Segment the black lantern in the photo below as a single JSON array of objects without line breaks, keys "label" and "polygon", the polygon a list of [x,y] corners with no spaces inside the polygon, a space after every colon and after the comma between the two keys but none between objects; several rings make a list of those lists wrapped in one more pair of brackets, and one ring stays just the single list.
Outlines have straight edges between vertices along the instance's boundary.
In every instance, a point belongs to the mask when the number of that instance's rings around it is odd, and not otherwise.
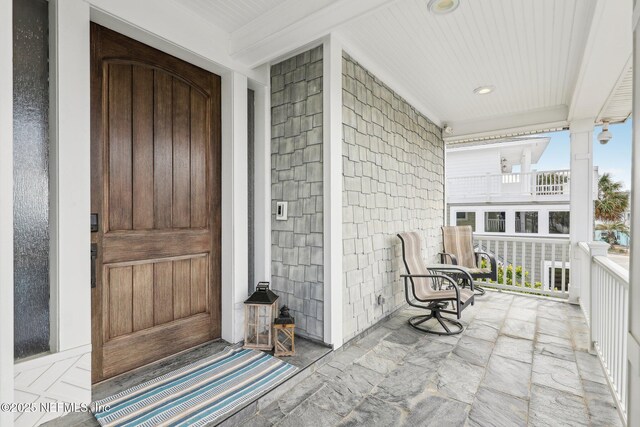
[{"label": "black lantern", "polygon": [[294,318],[290,316],[289,308],[287,306],[283,306],[280,310],[280,316],[276,318],[274,324],[275,346],[274,356],[288,356],[295,355],[294,337],[295,323]]},{"label": "black lantern", "polygon": [[277,311],[277,301],[279,297],[269,289],[269,282],[259,282],[255,292],[244,302],[245,306],[245,333],[244,348],[264,350],[270,351],[274,348],[272,335],[274,318]]}]

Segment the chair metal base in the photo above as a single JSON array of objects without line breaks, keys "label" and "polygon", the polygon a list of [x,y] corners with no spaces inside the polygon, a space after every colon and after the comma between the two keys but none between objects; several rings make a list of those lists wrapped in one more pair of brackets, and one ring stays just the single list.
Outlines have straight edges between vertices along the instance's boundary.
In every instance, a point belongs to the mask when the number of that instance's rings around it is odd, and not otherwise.
[{"label": "chair metal base", "polygon": [[[464,330],[464,326],[460,322],[443,316],[437,311],[432,311],[431,314],[425,315],[419,315],[411,317],[408,322],[413,328],[424,332],[439,335],[455,335],[460,333]],[[443,328],[445,332],[441,332],[421,326],[420,325],[433,318],[437,320]],[[447,323],[454,326],[454,328],[450,328]]]}]

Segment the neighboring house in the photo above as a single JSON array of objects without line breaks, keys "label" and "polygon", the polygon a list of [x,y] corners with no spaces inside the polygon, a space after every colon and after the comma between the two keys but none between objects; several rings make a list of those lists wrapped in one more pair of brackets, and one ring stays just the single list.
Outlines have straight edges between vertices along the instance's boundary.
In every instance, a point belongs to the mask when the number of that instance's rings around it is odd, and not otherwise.
[{"label": "neighboring house", "polygon": [[[493,240],[505,236],[517,236],[523,238],[568,239],[570,231],[570,170],[538,171],[534,168],[549,144],[550,138],[537,136],[452,145],[447,148],[447,161],[446,165],[447,183],[446,193],[447,203],[447,217],[450,225],[471,225],[477,239]],[[553,259],[560,260],[560,254],[542,254],[542,245],[538,245],[536,252],[538,261],[532,275],[539,278],[545,288],[561,286],[562,268],[566,269],[565,281],[568,285],[569,265],[554,265]],[[495,251],[499,262],[518,265],[523,249],[519,247],[513,248],[513,241],[506,242]],[[555,270],[556,279],[552,279],[551,269]]]}]

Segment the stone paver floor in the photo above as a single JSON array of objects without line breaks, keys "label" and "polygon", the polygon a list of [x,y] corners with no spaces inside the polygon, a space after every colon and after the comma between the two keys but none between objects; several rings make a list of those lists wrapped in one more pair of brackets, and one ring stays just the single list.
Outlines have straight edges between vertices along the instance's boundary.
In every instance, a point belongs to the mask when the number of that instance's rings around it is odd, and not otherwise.
[{"label": "stone paver floor", "polygon": [[464,311],[462,321],[468,326],[462,334],[450,337],[423,334],[410,328],[406,319],[419,312],[413,308],[403,310],[365,336],[327,358],[328,362],[282,397],[268,405],[242,424],[246,426],[401,426],[617,426],[621,424],[598,360],[588,352],[587,326],[579,308],[565,303],[488,291],[485,296],[477,298],[476,305]]}]

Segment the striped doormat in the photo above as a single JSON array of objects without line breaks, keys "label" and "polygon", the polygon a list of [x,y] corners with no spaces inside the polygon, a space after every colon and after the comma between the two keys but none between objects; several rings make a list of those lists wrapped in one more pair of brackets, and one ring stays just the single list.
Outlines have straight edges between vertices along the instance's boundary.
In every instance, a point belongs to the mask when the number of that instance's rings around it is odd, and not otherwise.
[{"label": "striped doormat", "polygon": [[93,414],[102,426],[201,426],[218,421],[244,404],[279,384],[296,372],[297,368],[272,356],[262,352],[238,348],[228,348],[224,351],[112,396],[94,403],[94,407],[104,409]]}]

